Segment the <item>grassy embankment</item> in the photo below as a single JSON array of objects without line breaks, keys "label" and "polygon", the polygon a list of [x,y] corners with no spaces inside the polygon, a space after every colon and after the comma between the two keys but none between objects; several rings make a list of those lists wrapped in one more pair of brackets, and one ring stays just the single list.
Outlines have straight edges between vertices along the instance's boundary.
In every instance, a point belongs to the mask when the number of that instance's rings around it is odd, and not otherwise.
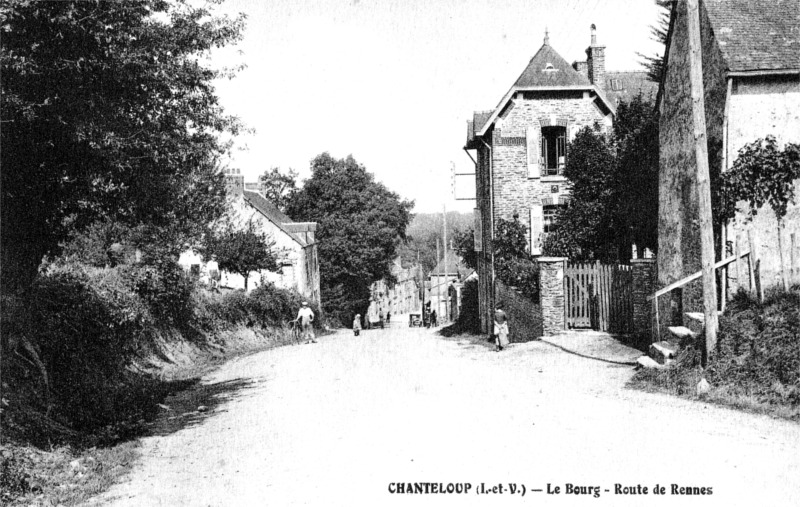
[{"label": "grassy embankment", "polygon": [[[672,367],[664,370],[640,370],[632,379],[630,386],[647,391],[662,392],[787,419],[800,421],[800,286],[796,285],[787,292],[780,290],[769,291],[762,305],[744,292],[735,296],[720,319],[717,349],[705,371],[700,364],[700,352],[690,347],[682,350]],[[696,385],[703,378],[707,379],[711,387],[708,393],[697,395]]]},{"label": "grassy embankment", "polygon": [[40,276],[26,300],[3,299],[3,336],[0,461],[0,505],[77,505],[107,488],[125,474],[138,455],[138,438],[145,435],[168,434],[204,419],[229,394],[246,386],[242,382],[208,386],[199,383],[203,374],[229,358],[282,345],[292,342],[284,323],[292,318],[301,299],[298,294],[266,286],[250,293],[209,294],[181,272],[173,269],[156,270],[146,267],[93,268],[73,265],[52,267]]}]

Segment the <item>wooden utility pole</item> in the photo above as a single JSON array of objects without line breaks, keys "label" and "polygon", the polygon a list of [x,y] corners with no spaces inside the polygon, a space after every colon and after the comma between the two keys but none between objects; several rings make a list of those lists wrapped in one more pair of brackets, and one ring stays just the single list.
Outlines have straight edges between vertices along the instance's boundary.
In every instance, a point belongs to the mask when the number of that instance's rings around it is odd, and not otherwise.
[{"label": "wooden utility pole", "polygon": [[444,254],[445,288],[445,313],[442,319],[443,322],[448,322],[450,314],[448,306],[449,300],[449,287],[447,269],[448,271],[448,254],[447,231],[447,226],[446,222],[447,218],[446,211],[446,205],[443,203],[443,242]]},{"label": "wooden utility pole", "polygon": [[794,283],[797,281],[797,275],[796,250],[796,240],[795,233],[791,233],[790,238],[790,272],[791,282]]},{"label": "wooden utility pole", "polygon": [[[436,284],[437,286],[437,301],[436,305],[437,321],[437,325],[441,317],[441,269],[438,269]],[[437,237],[436,244],[437,247],[436,262],[438,268],[440,265],[440,251],[439,240]]]},{"label": "wooden utility pole", "polygon": [[705,114],[700,29],[699,0],[687,0],[687,19],[689,46],[690,82],[692,101],[695,153],[697,168],[698,209],[701,241],[701,254],[705,331],[705,357],[706,362],[716,346],[718,328],[716,286],[714,264],[715,258],[707,141]]}]

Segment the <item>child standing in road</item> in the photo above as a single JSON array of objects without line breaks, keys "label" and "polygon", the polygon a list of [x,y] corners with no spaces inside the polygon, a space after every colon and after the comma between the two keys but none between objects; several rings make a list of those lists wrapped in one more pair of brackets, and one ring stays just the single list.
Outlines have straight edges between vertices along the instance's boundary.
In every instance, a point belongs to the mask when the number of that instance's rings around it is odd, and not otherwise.
[{"label": "child standing in road", "polygon": [[361,328],[361,318],[360,314],[356,314],[353,323],[353,328],[354,334],[355,336],[359,336]]}]

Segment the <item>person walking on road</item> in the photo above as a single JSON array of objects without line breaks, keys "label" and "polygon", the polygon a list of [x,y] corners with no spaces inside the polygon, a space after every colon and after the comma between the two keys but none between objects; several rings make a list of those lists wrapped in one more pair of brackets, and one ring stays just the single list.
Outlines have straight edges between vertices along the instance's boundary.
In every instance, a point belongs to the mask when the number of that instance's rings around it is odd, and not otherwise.
[{"label": "person walking on road", "polygon": [[303,301],[300,309],[295,320],[300,322],[302,331],[302,337],[306,340],[306,344],[311,343],[317,343],[314,334],[313,330],[314,312],[309,307],[307,302]]},{"label": "person walking on road", "polygon": [[361,328],[361,318],[360,314],[356,314],[353,323],[353,328],[354,334],[355,336],[359,336]]},{"label": "person walking on road", "polygon": [[503,309],[497,308],[494,315],[494,331],[496,347],[496,351],[502,351],[509,343],[509,337],[508,339],[509,331],[507,317]]}]

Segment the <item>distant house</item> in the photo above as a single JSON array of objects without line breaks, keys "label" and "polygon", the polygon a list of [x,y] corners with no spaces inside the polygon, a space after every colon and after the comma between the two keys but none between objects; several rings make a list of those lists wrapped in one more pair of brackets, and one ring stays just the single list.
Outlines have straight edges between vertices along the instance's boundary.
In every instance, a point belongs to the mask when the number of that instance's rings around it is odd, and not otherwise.
[{"label": "distant house", "polygon": [[480,251],[478,260],[479,292],[483,332],[487,329],[487,311],[493,306],[494,296],[489,276],[491,272],[488,240],[498,218],[511,219],[516,214],[528,229],[528,238],[531,254],[540,255],[544,236],[549,232],[558,209],[569,200],[570,186],[563,173],[569,155],[568,144],[581,128],[598,126],[605,131],[610,131],[618,102],[642,93],[646,98],[655,94],[655,84],[648,81],[645,72],[610,72],[605,69],[605,47],[598,43],[594,25],[591,26],[591,45],[586,50],[587,60],[570,64],[550,46],[548,36],[521,74],[494,109],[476,112],[468,123],[467,141],[464,150],[475,151],[476,181],[476,250]]},{"label": "distant house", "polygon": [[[752,0],[700,0],[700,20],[705,108],[711,178],[733,166],[738,152],[745,144],[772,133],[780,142],[800,142],[800,3],[796,0],[778,0],[767,2]],[[658,284],[662,287],[700,270],[701,262],[692,109],[689,81],[687,18],[686,2],[682,0],[673,6],[665,55],[665,74],[659,90],[660,138]],[[752,227],[762,260],[762,279],[772,284],[778,275],[778,256],[775,218],[768,206],[760,211]],[[744,229],[743,220],[736,220],[726,228],[716,227],[715,239],[718,260],[726,253],[730,256],[732,243]],[[697,311],[702,308],[702,284],[699,280],[684,287],[680,303],[684,311]],[[785,238],[791,232],[800,233],[800,208],[792,207],[786,221]],[[784,243],[787,259],[789,245]]]},{"label": "distant house", "polygon": [[[317,224],[312,222],[294,222],[259,193],[245,188],[244,177],[236,171],[225,176],[228,202],[234,214],[242,224],[252,220],[258,228],[275,242],[274,250],[280,270],[276,272],[264,271],[251,273],[248,282],[248,289],[252,289],[263,283],[272,283],[281,288],[294,289],[307,298],[320,303],[320,286],[319,263],[315,235]],[[190,250],[181,255],[179,262],[186,269],[206,279],[208,274],[204,260]],[[243,276],[236,274],[223,272],[220,286],[239,290],[245,286]]]}]

